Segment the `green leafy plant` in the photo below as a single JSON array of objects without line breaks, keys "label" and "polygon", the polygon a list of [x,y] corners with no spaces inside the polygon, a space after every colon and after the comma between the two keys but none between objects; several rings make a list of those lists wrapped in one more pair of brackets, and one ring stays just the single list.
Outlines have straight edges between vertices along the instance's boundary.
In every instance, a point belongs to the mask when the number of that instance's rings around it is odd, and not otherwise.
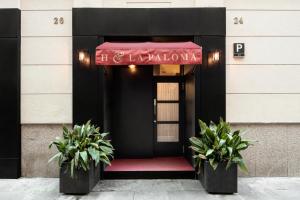
[{"label": "green leafy plant", "polygon": [[100,128],[95,126],[91,124],[91,120],[86,123],[80,126],[76,124],[70,131],[67,127],[63,126],[63,137],[57,137],[49,146],[50,149],[54,144],[59,152],[48,161],[58,160],[59,167],[64,163],[68,165],[68,169],[70,169],[71,177],[74,177],[74,169],[78,169],[82,168],[86,172],[89,168],[90,161],[94,161],[96,166],[101,162],[111,165],[110,160],[113,159],[113,147],[110,142],[111,141],[106,139],[108,133],[99,133]]},{"label": "green leafy plant", "polygon": [[199,137],[191,137],[190,140],[191,144],[190,148],[194,151],[195,166],[197,166],[199,170],[203,159],[204,160],[208,160],[210,164],[214,170],[217,168],[219,163],[223,162],[227,162],[226,169],[228,169],[234,162],[238,165],[243,172],[248,172],[247,168],[245,164],[242,156],[240,152],[248,148],[251,142],[241,139],[240,130],[232,131],[229,123],[224,122],[222,118],[221,118],[218,125],[211,121],[209,125],[199,119],[199,125],[201,130]]}]

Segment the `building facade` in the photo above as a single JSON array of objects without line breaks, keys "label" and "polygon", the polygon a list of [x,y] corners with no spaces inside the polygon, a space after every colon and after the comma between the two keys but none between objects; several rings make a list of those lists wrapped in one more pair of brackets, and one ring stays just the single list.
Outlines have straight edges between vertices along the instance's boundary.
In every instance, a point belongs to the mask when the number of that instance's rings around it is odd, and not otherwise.
[{"label": "building facade", "polygon": [[[16,52],[20,51],[20,80],[14,80],[16,84],[20,83],[20,88],[14,89],[16,105],[19,110],[20,120],[20,131],[16,130],[15,135],[7,136],[6,139],[15,141],[8,146],[13,149],[18,149],[14,154],[7,156],[7,150],[1,147],[2,162],[13,159],[20,160],[19,165],[21,176],[30,177],[58,177],[58,170],[55,163],[48,164],[48,160],[55,150],[48,150],[48,145],[53,138],[61,135],[61,124],[66,124],[71,126],[74,121],[74,81],[74,73],[73,69],[74,61],[74,10],[82,8],[189,8],[226,8],[226,44],[225,48],[226,62],[226,100],[225,109],[226,121],[230,122],[234,128],[238,128],[246,130],[245,136],[250,139],[259,141],[243,154],[250,171],[249,176],[300,176],[300,58],[297,48],[300,44],[300,2],[296,0],[280,0],[276,1],[266,0],[169,0],[165,1],[157,0],[148,1],[144,0],[44,0],[0,0],[0,13],[12,11],[15,16],[19,16],[14,23],[20,23],[19,32],[16,26],[11,35],[3,34],[0,26],[0,38],[16,38],[15,44]],[[234,43],[244,43],[245,52],[243,57],[234,57]],[[1,17],[1,23],[11,28]],[[5,119],[6,112],[0,119]],[[92,22],[97,26],[97,21]],[[17,60],[17,55],[12,59]],[[17,77],[19,72],[14,72]],[[19,62],[12,64],[17,66]],[[5,47],[3,42],[1,48]]]}]

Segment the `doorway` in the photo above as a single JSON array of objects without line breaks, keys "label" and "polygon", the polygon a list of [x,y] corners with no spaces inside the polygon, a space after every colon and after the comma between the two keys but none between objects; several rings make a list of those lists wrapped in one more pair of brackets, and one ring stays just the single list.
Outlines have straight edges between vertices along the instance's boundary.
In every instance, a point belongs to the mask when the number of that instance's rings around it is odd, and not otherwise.
[{"label": "doorway", "polygon": [[112,166],[107,166],[104,171],[104,179],[125,178],[194,178],[194,169],[184,156],[184,148],[183,141],[185,129],[184,127],[185,115],[184,107],[185,95],[185,91],[183,66],[178,65],[168,66],[167,71],[163,65],[151,66],[135,66],[134,70],[128,66],[110,67],[112,78],[111,82],[112,100],[111,108],[112,114],[112,142],[115,148],[115,158],[112,162]]},{"label": "doorway", "polygon": [[182,156],[184,152],[183,143],[182,141],[184,129],[184,87],[184,82],[182,76],[182,70],[180,65],[160,65],[158,66],[154,66],[154,79],[153,83],[154,99],[153,98],[154,109],[153,113],[154,119],[153,123],[154,135],[154,156]]},{"label": "doorway", "polygon": [[[110,115],[106,119],[111,120],[108,131],[111,132],[113,144],[116,150],[115,155],[116,158],[147,158],[165,156],[183,156],[184,152],[184,123],[185,119],[184,102],[184,67],[179,64],[161,64],[159,65],[137,65],[133,70],[130,65],[118,66],[109,66],[105,70],[111,70],[111,77],[105,77],[104,80],[110,79],[111,86],[110,98],[104,93],[104,99],[108,98],[111,102],[109,110]],[[152,37],[146,36],[130,36],[125,37],[107,36],[104,41],[113,43],[140,42],[145,42],[149,41],[158,42],[183,42],[192,41],[193,37],[187,36]]]},{"label": "doorway", "polygon": [[167,156],[182,156],[184,150],[183,146],[184,124],[184,81],[181,75],[183,70],[180,65],[168,66],[164,69],[167,66],[159,65],[157,66],[136,66],[134,70],[126,66],[119,66],[112,69],[110,74],[112,80],[111,93],[110,97],[111,101],[110,106],[112,118],[111,125],[112,141],[115,148],[115,152],[116,158],[141,158]]}]

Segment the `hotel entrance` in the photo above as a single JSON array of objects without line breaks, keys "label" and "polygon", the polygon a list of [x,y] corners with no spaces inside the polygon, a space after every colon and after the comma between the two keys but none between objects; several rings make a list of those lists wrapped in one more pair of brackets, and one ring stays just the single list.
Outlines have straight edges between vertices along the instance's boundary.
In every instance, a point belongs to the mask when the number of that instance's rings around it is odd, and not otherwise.
[{"label": "hotel entrance", "polygon": [[110,120],[110,128],[112,143],[115,148],[115,160],[113,160],[111,166],[106,167],[104,174],[107,179],[116,176],[119,178],[129,174],[134,177],[133,173],[139,173],[156,175],[160,177],[162,173],[166,175],[171,173],[180,176],[192,178],[194,175],[194,170],[191,163],[184,157],[185,115],[185,76],[189,75],[188,70],[192,69],[202,62],[202,48],[190,41],[179,41],[174,38],[160,38],[160,41],[151,42],[156,39],[145,42],[121,41],[119,37],[117,42],[113,41],[105,42],[97,47],[96,52],[96,64],[101,68],[105,68],[106,91],[111,91],[106,94],[107,107],[105,112],[110,113],[106,120]]},{"label": "hotel entrance", "polygon": [[[83,123],[90,119],[101,127],[103,131],[110,132],[111,140],[115,150],[115,158],[110,166],[103,166],[103,178],[195,178],[195,173],[192,161],[189,138],[195,135],[199,130],[197,123],[198,118],[205,121],[218,119],[225,116],[225,23],[223,24],[225,9],[206,9],[202,8],[186,9],[113,9],[109,8],[97,9],[79,8],[73,10],[73,53],[73,123]],[[92,24],[93,18],[98,26]],[[211,27],[209,21],[216,24]],[[194,18],[199,20],[189,20]]]},{"label": "hotel entrance", "polygon": [[184,155],[185,98],[185,90],[183,70],[183,66],[177,65],[138,65],[136,66],[115,66],[106,68],[107,73],[106,78],[111,81],[106,85],[111,91],[106,97],[109,106],[106,108],[111,117],[110,128],[112,143],[115,148],[115,158],[112,162],[112,165],[105,168],[104,175],[107,178],[128,178],[141,177],[146,178],[150,177],[177,176],[188,178],[194,178],[194,170],[191,163],[190,164]]}]

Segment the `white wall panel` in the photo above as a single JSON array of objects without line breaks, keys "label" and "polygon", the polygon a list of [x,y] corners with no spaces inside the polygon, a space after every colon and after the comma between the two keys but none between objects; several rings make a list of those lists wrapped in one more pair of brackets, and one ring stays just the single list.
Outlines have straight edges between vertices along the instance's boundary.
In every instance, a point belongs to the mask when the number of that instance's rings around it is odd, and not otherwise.
[{"label": "white wall panel", "polygon": [[172,7],[224,7],[224,0],[74,0],[73,7],[116,7],[123,8],[127,7],[134,8],[151,8]]},{"label": "white wall panel", "polygon": [[259,66],[255,65],[227,65],[226,70],[226,79],[227,83],[226,90],[227,93],[300,93],[300,65],[263,65]]},{"label": "white wall panel", "polygon": [[228,9],[251,9],[272,10],[300,10],[300,1],[298,0],[224,0],[225,5],[227,8]]},{"label": "white wall panel", "polygon": [[22,66],[21,73],[21,94],[34,94],[53,93],[57,94],[58,93],[67,93],[72,94],[72,65],[57,65],[59,66],[51,65],[26,65]]},{"label": "white wall panel", "polygon": [[[300,44],[300,37],[227,37],[226,46],[226,60],[227,64],[300,64],[299,48]],[[233,58],[233,43],[237,43],[235,42],[240,42],[245,43],[245,58]]]},{"label": "white wall panel", "polygon": [[[226,73],[226,90],[227,94],[226,105],[226,114],[228,122],[247,123],[300,123],[300,59],[298,51],[300,43],[300,1],[296,0],[235,0],[225,0],[225,5],[227,8],[227,17],[226,60],[227,64]],[[233,42],[245,43],[245,58],[233,58]],[[234,17],[243,18],[243,24],[234,25],[233,21]]]},{"label": "white wall panel", "polygon": [[[172,2],[139,2],[135,1],[135,2],[126,1],[125,3],[125,7],[130,8],[165,8],[172,7]],[[105,6],[107,5],[105,4],[104,4]]]},{"label": "white wall panel", "polygon": [[[22,16],[21,32],[22,36],[72,36],[72,11],[22,11],[21,18]],[[58,24],[53,24],[55,23],[55,19],[53,18],[59,18],[57,19],[63,18],[63,23],[62,25],[58,19]]]},{"label": "white wall panel", "polygon": [[[104,3],[103,0],[73,0],[73,7],[79,7],[77,8],[84,7],[104,7]],[[118,0],[112,0],[112,2],[116,2],[118,4],[122,4],[118,2],[120,1]]]},{"label": "white wall panel", "polygon": [[[178,0],[171,0],[167,1],[161,0],[139,0],[141,1],[133,0],[127,0],[125,1],[126,7],[140,8],[143,7],[148,7],[153,8],[158,7],[156,8],[163,7],[193,7],[195,3],[194,0],[184,0],[186,1]],[[104,0],[107,2],[110,0]]]},{"label": "white wall panel", "polygon": [[44,94],[42,95],[21,95],[21,110],[22,108],[21,117],[21,123],[23,124],[30,123],[28,124],[35,123],[47,124],[52,123],[72,123],[72,94]]},{"label": "white wall panel", "polygon": [[270,122],[275,123],[292,123],[300,121],[300,94],[237,94],[227,94],[226,105],[226,118],[228,122],[247,123],[266,123]]},{"label": "white wall panel", "polygon": [[[300,11],[227,11],[226,24],[227,36],[300,36]],[[241,18],[242,16],[243,24],[234,24],[233,19],[236,17]]]},{"label": "white wall panel", "polygon": [[21,9],[24,10],[71,10],[72,8],[73,0],[21,0]]},{"label": "white wall panel", "polygon": [[21,55],[21,63],[24,64],[61,64],[72,64],[72,37],[22,37],[21,50],[22,54]]},{"label": "white wall panel", "polygon": [[[72,123],[72,32],[72,8],[73,0],[21,0],[21,7],[22,11],[21,16],[22,21],[21,28],[21,33],[22,37],[21,44],[21,100],[21,123],[25,124],[30,123],[34,124],[39,123],[45,124],[54,123]],[[64,17],[64,23],[55,25],[54,20],[55,17]]]},{"label": "white wall panel", "polygon": [[[166,7],[191,7],[195,6],[195,1],[193,0],[184,0],[186,1],[178,0],[74,0],[74,2],[73,6],[76,7],[116,7],[123,8],[127,7],[136,8],[145,8]],[[219,0],[214,0],[217,1]]]},{"label": "white wall panel", "polygon": [[[195,0],[195,6],[198,7],[224,7],[224,0]],[[183,0],[182,2],[184,2]]]},{"label": "white wall panel", "polygon": [[20,0],[0,0],[0,8],[20,8]]}]

